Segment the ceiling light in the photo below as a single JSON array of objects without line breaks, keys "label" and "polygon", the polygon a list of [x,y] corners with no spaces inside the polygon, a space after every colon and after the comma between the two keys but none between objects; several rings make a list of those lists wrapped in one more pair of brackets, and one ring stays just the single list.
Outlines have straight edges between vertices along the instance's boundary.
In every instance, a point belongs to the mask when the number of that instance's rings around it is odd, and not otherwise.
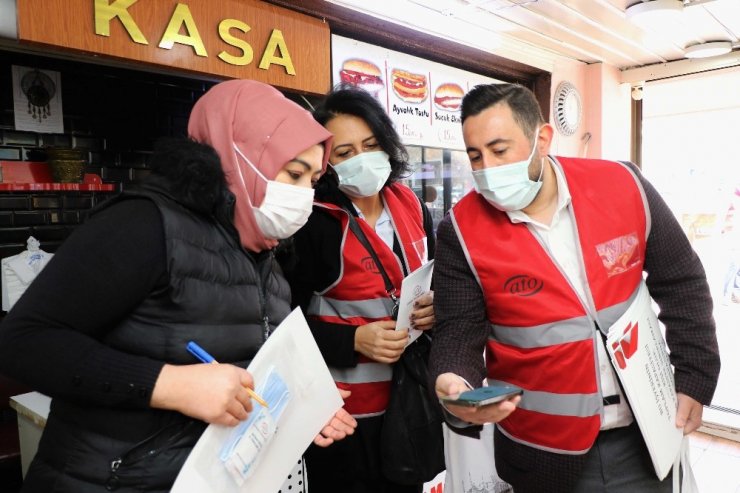
[{"label": "ceiling light", "polygon": [[716,41],[714,42],[708,42],[690,46],[685,49],[685,56],[688,58],[704,58],[726,54],[732,51],[732,43],[728,41]]},{"label": "ceiling light", "polygon": [[680,20],[683,12],[684,5],[681,0],[651,0],[649,1],[643,1],[630,6],[625,11],[627,17],[632,21],[641,26],[647,26],[654,27],[666,22],[675,22]]}]

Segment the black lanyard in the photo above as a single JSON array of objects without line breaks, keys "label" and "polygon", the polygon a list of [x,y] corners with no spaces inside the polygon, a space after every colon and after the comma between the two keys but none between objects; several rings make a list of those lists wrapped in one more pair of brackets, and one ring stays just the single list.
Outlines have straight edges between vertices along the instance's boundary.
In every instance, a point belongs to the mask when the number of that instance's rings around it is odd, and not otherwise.
[{"label": "black lanyard", "polygon": [[396,289],[391,281],[371,244],[362,230],[353,213],[346,208],[345,209],[349,217],[349,227],[371,256],[384,280],[385,288],[388,295],[393,302],[394,306],[392,315],[394,319],[397,314],[398,306],[398,297]]}]

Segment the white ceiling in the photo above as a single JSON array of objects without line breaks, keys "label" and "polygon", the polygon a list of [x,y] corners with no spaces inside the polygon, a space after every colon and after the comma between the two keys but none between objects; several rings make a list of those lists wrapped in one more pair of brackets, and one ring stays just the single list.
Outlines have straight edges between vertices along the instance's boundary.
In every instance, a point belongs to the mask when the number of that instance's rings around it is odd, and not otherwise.
[{"label": "white ceiling", "polygon": [[[640,26],[626,15],[625,10],[641,0],[375,0],[326,0],[358,11],[550,71],[557,62],[564,59],[586,63],[603,63],[622,69],[624,82],[646,80],[695,71],[740,64],[740,0],[672,0],[684,4],[683,12],[675,22],[656,22],[648,26]],[[684,56],[684,47],[710,41],[729,41],[736,47],[732,53],[709,60],[687,60]]]}]

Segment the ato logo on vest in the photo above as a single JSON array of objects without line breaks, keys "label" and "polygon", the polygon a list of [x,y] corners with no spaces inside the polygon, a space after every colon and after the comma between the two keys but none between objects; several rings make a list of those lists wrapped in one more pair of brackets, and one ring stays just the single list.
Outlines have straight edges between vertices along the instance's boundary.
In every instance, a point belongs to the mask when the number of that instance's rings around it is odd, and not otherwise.
[{"label": "ato logo on vest", "polygon": [[363,267],[366,271],[371,272],[375,274],[380,274],[380,272],[375,262],[371,256],[366,257],[362,258],[361,262]]},{"label": "ato logo on vest", "polygon": [[514,295],[525,297],[535,295],[542,289],[544,285],[543,281],[526,275],[515,275],[506,280],[504,286],[504,290]]}]

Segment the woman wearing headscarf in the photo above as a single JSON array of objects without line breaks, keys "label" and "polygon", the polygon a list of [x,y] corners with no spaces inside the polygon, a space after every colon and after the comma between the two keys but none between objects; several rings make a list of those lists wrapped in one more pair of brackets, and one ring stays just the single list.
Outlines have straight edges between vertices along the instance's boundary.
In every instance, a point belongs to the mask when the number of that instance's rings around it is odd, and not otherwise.
[{"label": "woman wearing headscarf", "polygon": [[[433,225],[428,210],[412,190],[398,181],[411,171],[406,151],[388,116],[378,102],[366,91],[345,86],[330,93],[313,114],[334,136],[329,159],[330,167],[317,186],[315,209],[307,224],[294,237],[297,263],[287,274],[293,294],[293,301],[306,311],[310,328],[338,386],[353,393],[345,402],[345,409],[357,419],[358,425],[354,435],[326,449],[309,448],[306,458],[311,490],[330,491],[333,483],[345,493],[421,492],[422,484],[398,485],[383,476],[380,440],[384,413],[390,398],[392,367],[407,347],[408,331],[395,331],[392,297],[399,295],[401,279],[432,258],[434,249]],[[435,322],[430,291],[418,298],[412,316],[412,328],[429,330]],[[382,265],[392,286],[388,286],[367,247],[352,229],[352,222],[357,224]]]},{"label": "woman wearing headscarf", "polygon": [[[0,325],[0,371],[53,398],[49,417],[35,457],[24,481],[23,492],[169,491],[185,459],[209,422],[232,426],[245,419],[253,408],[246,388],[253,388],[253,377],[244,369],[268,336],[290,311],[290,290],[275,261],[272,248],[303,225],[311,211],[312,185],[324,170],[332,137],[305,111],[271,87],[254,81],[234,80],[215,85],[194,105],[188,129],[192,139],[164,143],[155,151],[150,178],[137,188],[128,190],[93,211],[88,221],[73,232]],[[352,419],[339,413],[315,441],[324,446],[352,431]],[[185,349],[189,340],[195,340],[219,361],[218,365],[202,365]]]}]

